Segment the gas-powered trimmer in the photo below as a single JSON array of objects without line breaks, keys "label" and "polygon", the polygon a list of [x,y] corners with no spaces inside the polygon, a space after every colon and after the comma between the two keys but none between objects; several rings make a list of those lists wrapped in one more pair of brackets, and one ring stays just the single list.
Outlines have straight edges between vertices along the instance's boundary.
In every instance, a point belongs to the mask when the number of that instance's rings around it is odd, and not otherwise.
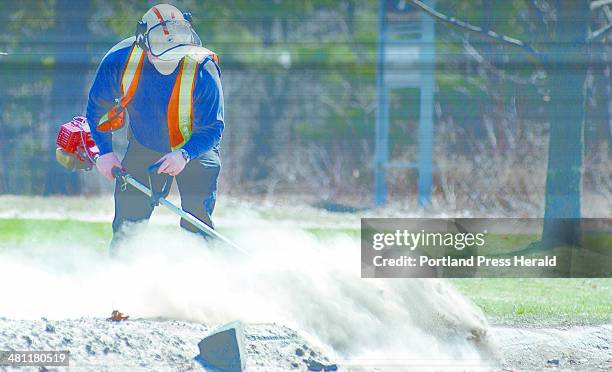
[{"label": "gas-powered trimmer", "polygon": [[[92,169],[99,155],[99,150],[91,136],[90,128],[85,117],[77,116],[71,121],[61,125],[57,139],[56,160],[64,167],[73,171],[83,170],[87,171]],[[193,215],[176,206],[166,199],[169,193],[173,177],[167,175],[161,189],[157,190],[153,187],[152,176],[162,163],[155,163],[148,168],[149,188],[138,181],[124,170],[117,167],[113,168],[112,173],[115,178],[120,178],[124,186],[130,185],[149,196],[152,206],[162,205],[171,211],[190,223],[208,236],[212,237],[234,248],[243,253],[248,254],[245,250],[240,247]]]}]

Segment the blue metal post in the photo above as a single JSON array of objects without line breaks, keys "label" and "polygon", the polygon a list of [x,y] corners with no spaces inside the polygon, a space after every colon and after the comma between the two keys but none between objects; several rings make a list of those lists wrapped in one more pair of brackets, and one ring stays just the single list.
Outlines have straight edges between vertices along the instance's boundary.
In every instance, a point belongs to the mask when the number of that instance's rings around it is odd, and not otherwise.
[{"label": "blue metal post", "polygon": [[377,78],[377,100],[378,98],[376,125],[375,142],[375,155],[374,166],[375,188],[374,202],[376,206],[381,206],[385,204],[387,195],[386,172],[385,168],[388,160],[388,136],[389,132],[388,111],[388,90],[385,85],[384,66],[384,62],[385,22],[385,0],[380,0],[379,19],[378,49]]},{"label": "blue metal post", "polygon": [[[432,178],[433,138],[433,120],[434,90],[435,52],[434,21],[430,16],[422,15],[422,32],[420,53],[421,73],[420,106],[420,117],[418,134],[419,146],[419,156],[418,169],[419,173],[418,184],[418,202],[421,207],[427,206],[431,200]],[[433,6],[434,0],[427,1],[428,5]]]}]

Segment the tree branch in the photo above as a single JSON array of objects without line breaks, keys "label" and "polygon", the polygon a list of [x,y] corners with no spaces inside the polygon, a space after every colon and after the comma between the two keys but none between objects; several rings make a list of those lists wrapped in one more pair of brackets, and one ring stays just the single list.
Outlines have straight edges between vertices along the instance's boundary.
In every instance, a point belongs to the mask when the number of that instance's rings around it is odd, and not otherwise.
[{"label": "tree branch", "polygon": [[486,30],[478,26],[473,25],[467,22],[443,14],[428,6],[419,0],[408,0],[415,6],[435,19],[463,30],[479,34],[502,43],[523,49],[527,53],[536,57],[540,57],[540,53],[528,44],[518,39],[503,35],[491,30]]},{"label": "tree branch", "polygon": [[525,2],[532,13],[537,17],[537,21],[539,25],[545,26],[547,25],[546,18],[542,10],[535,4],[534,0],[525,0]]},{"label": "tree branch", "polygon": [[612,11],[609,6],[607,6],[603,8],[604,15],[605,15],[608,21],[612,22]]},{"label": "tree branch", "polygon": [[489,71],[503,79],[506,79],[513,82],[517,84],[526,85],[537,85],[539,77],[537,73],[532,75],[530,78],[523,78],[515,75],[509,74],[504,71],[499,69],[492,63],[488,60],[472,45],[466,37],[462,37],[463,46],[467,53],[474,58],[474,60],[483,65]]},{"label": "tree branch", "polygon": [[590,42],[594,41],[601,37],[603,37],[607,34],[612,30],[612,22],[610,22],[610,23],[591,33],[591,34],[588,39],[589,43]]},{"label": "tree branch", "polygon": [[590,9],[593,10],[600,7],[612,4],[612,0],[595,0],[590,3]]}]

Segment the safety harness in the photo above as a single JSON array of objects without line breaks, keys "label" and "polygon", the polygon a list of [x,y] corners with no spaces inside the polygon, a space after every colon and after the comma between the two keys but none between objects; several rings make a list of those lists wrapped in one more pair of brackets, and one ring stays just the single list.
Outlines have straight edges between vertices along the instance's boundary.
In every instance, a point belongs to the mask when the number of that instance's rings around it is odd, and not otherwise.
[{"label": "safety harness", "polygon": [[[193,93],[199,64],[208,56],[218,64],[218,58],[216,54],[206,48],[198,47],[196,52],[186,55],[179,64],[178,72],[167,107],[167,125],[172,151],[180,148],[190,139],[192,132],[193,110]],[[114,131],[120,129],[125,123],[125,111],[136,92],[146,54],[142,48],[134,44],[131,49],[122,74],[120,85],[122,97],[116,100],[117,105],[102,116],[96,128],[101,131]]]}]

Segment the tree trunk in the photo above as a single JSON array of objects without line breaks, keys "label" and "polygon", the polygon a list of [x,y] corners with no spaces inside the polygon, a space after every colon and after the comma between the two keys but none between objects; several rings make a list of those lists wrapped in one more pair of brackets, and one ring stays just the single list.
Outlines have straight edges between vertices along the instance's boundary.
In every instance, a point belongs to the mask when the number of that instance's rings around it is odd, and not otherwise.
[{"label": "tree trunk", "polygon": [[[272,156],[275,118],[273,111],[274,102],[269,97],[275,93],[275,78],[273,69],[268,66],[262,66],[262,75],[263,95],[259,101],[259,110],[257,119],[252,134],[252,139],[249,153],[250,165],[245,171],[247,180],[257,182],[265,180],[270,175],[270,160]],[[262,32],[262,43],[265,49],[271,47],[273,40],[273,27],[274,17],[265,17],[261,20]]]},{"label": "tree trunk", "polygon": [[47,169],[44,190],[45,195],[54,194],[67,194],[79,192],[80,188],[79,178],[76,172],[70,173],[56,163],[54,156],[56,134],[60,124],[69,121],[74,116],[81,114],[85,106],[85,89],[88,66],[88,56],[87,47],[89,34],[87,21],[89,17],[90,0],[81,1],[77,4],[70,0],[57,0],[55,7],[55,18],[56,24],[52,33],[54,62],[53,81],[51,91],[51,113],[49,117],[47,136],[44,140],[49,141],[48,152],[44,155],[42,160]]},{"label": "tree trunk", "polygon": [[585,81],[587,74],[586,40],[588,33],[589,6],[587,1],[559,0],[552,3],[556,8],[557,19],[552,31],[550,48],[546,52],[546,60],[550,84],[550,102],[549,109],[550,127],[549,150],[546,185],[545,217],[542,239],[542,247],[548,247],[566,245],[576,245],[580,244],[581,183],[583,156],[583,140],[585,105]]},{"label": "tree trunk", "polygon": [[[285,133],[285,129],[277,127],[288,106],[285,96],[291,80],[289,70],[283,69],[281,74],[276,61],[262,67],[260,71],[262,77],[263,94],[259,99],[259,110],[257,123],[252,133],[252,143],[249,153],[250,168],[246,170],[246,179],[254,182],[259,186],[252,191],[259,192],[267,192],[266,182],[273,173],[273,160],[276,153],[276,147],[281,133]],[[275,40],[274,31],[280,26],[282,41],[286,43],[290,25],[277,16],[271,16],[262,20],[262,41],[265,48],[273,47]]]}]

